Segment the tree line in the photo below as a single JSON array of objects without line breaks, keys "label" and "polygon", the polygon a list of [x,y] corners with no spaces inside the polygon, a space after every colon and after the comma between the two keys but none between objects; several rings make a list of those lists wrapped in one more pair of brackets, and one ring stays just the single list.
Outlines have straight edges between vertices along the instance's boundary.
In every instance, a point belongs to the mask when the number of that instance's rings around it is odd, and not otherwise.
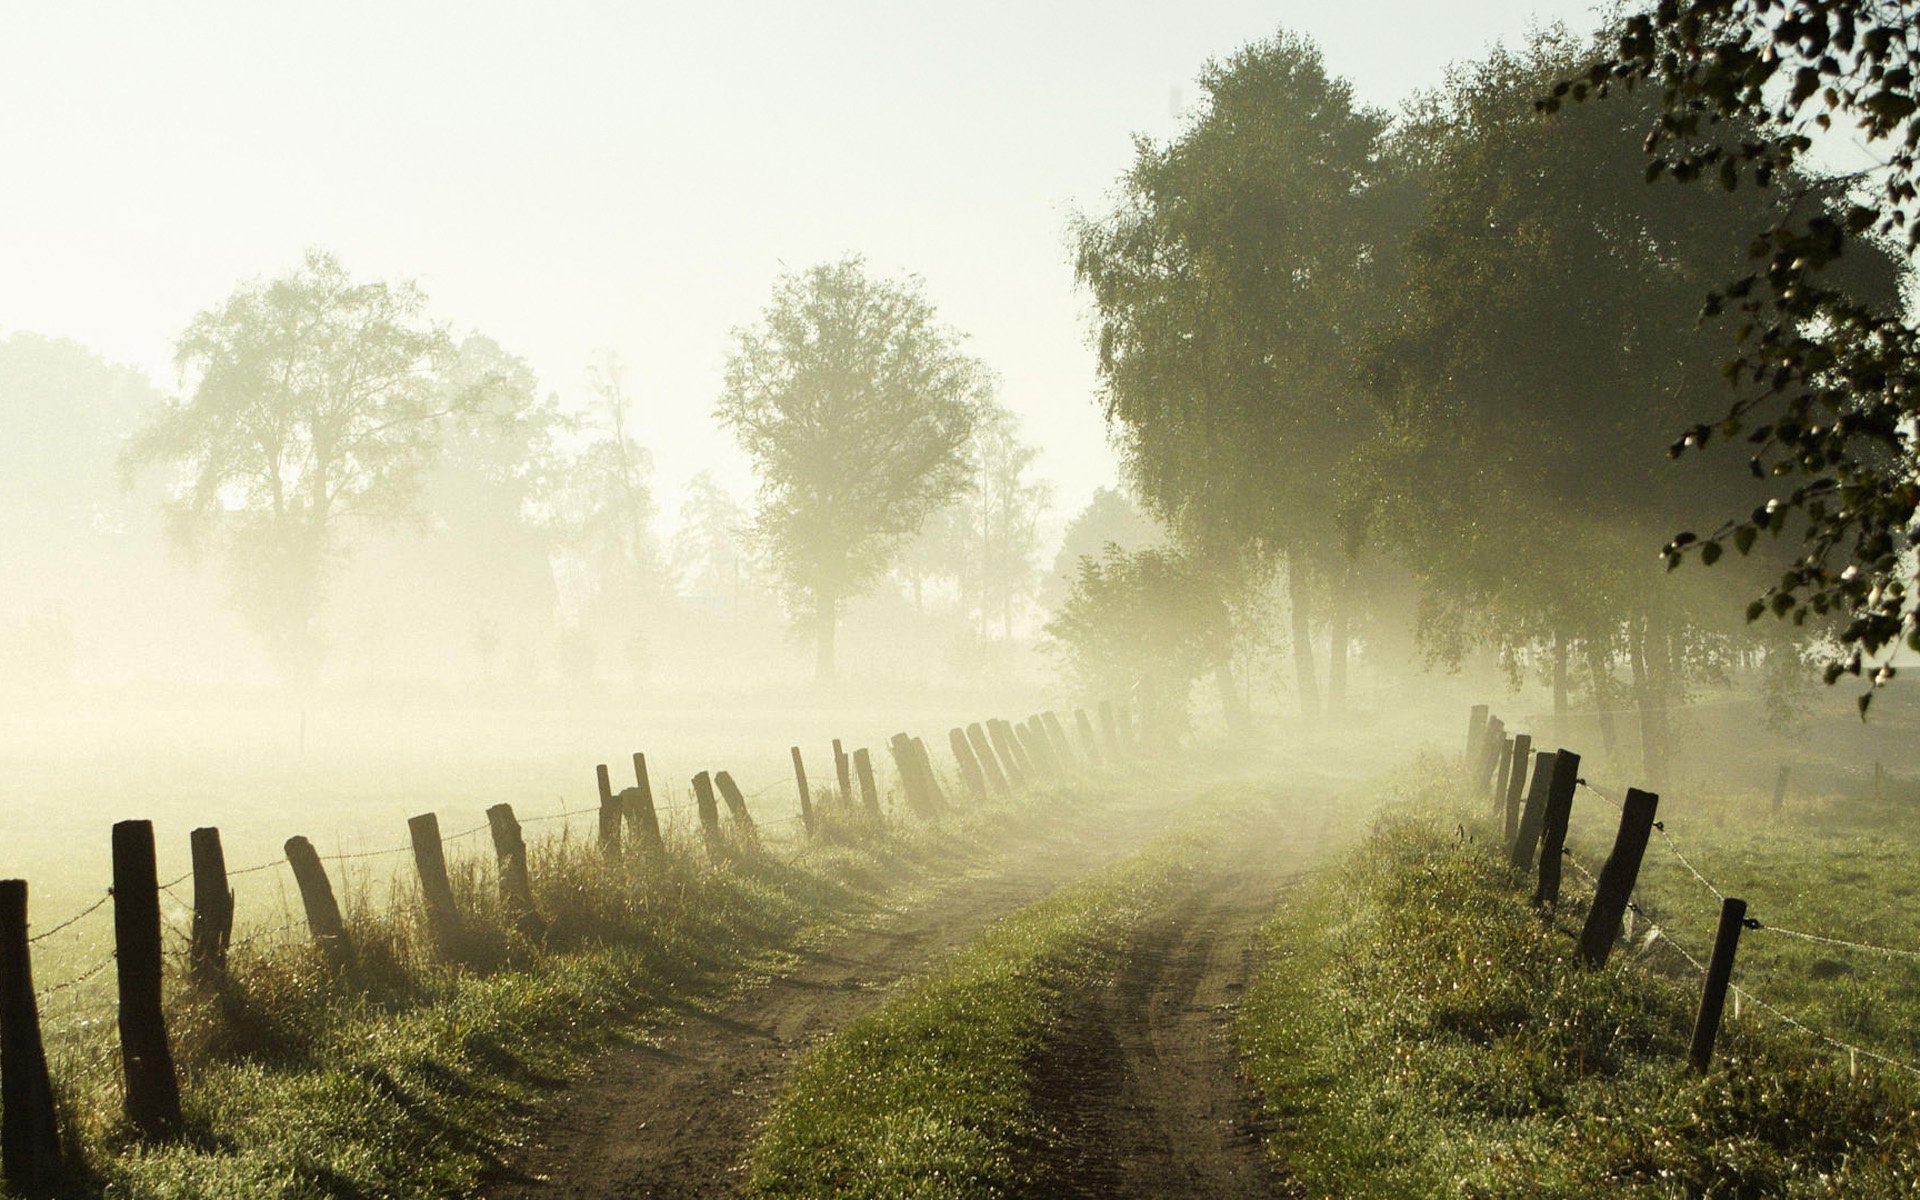
[{"label": "tree line", "polygon": [[[1584,38],[1557,28],[1450,70],[1445,83],[1390,113],[1361,104],[1309,40],[1284,31],[1205,68],[1199,105],[1171,139],[1140,139],[1112,207],[1077,220],[1075,270],[1091,301],[1103,403],[1137,494],[1174,533],[1173,547],[1089,560],[1055,627],[1083,675],[1129,678],[1178,711],[1198,676],[1216,672],[1228,715],[1236,714],[1231,641],[1265,612],[1248,600],[1284,587],[1297,699],[1305,712],[1341,703],[1354,640],[1381,641],[1406,628],[1431,662],[1454,665],[1478,651],[1550,683],[1560,713],[1582,686],[1601,715],[1610,754],[1626,753],[1612,713],[1631,702],[1648,779],[1665,777],[1671,710],[1703,682],[1766,663],[1783,679],[1845,644],[1878,650],[1892,635],[1858,630],[1870,567],[1885,594],[1906,572],[1911,510],[1882,520],[1889,552],[1855,565],[1847,595],[1809,591],[1806,572],[1831,590],[1849,564],[1821,557],[1861,513],[1837,513],[1832,486],[1782,492],[1780,476],[1826,469],[1806,443],[1841,429],[1900,429],[1897,446],[1859,447],[1851,466],[1898,499],[1912,494],[1911,409],[1884,416],[1886,389],[1839,382],[1833,364],[1852,328],[1899,326],[1908,244],[1861,235],[1819,263],[1827,308],[1794,308],[1790,283],[1777,280],[1771,327],[1728,297],[1755,294],[1752,254],[1776,254],[1766,231],[1814,227],[1857,202],[1853,190],[1789,157],[1688,188],[1651,183],[1649,145],[1689,156],[1675,173],[1693,180],[1723,145],[1755,162],[1780,125],[1757,98],[1725,103],[1725,82],[1693,81],[1693,91],[1615,85],[1601,102],[1598,81],[1685,71],[1679,26],[1660,25],[1669,59],[1642,49],[1649,19]],[[1728,378],[1775,391],[1809,388],[1756,435],[1774,457],[1670,457],[1669,446],[1740,433],[1747,393],[1726,422],[1698,422],[1728,404]],[[1683,530],[1731,515],[1724,537],[1741,552],[1710,572],[1666,570],[1701,541]],[[1773,38],[1746,5],[1701,5],[1728,46]],[[1713,121],[1674,122],[1684,103],[1714,106]],[[1792,619],[1749,623],[1766,608]],[[1894,40],[1912,48],[1910,16]]]}]

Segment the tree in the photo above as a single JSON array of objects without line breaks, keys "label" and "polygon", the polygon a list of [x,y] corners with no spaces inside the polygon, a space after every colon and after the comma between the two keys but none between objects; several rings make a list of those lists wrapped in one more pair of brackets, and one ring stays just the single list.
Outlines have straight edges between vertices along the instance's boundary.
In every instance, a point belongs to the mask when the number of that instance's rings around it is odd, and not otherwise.
[{"label": "tree", "polygon": [[957,502],[931,515],[901,558],[901,567],[912,583],[917,608],[923,608],[921,592],[925,579],[949,578],[956,583],[963,604],[984,637],[989,622],[999,623],[1002,638],[1012,639],[1016,612],[1037,590],[1038,521],[1050,503],[1050,487],[1030,475],[1039,450],[1019,439],[1017,417],[997,404],[986,407],[967,452],[971,466],[968,486]]},{"label": "tree", "polygon": [[1082,557],[1071,593],[1046,628],[1055,652],[1082,689],[1092,695],[1137,697],[1147,728],[1168,736],[1184,725],[1192,682],[1217,661],[1232,633],[1227,613],[1211,573],[1175,549],[1155,547],[1128,553],[1110,544],[1098,558]]},{"label": "tree", "polygon": [[743,506],[716,481],[711,472],[701,471],[689,483],[681,506],[679,525],[672,542],[669,559],[680,591],[703,612],[720,611],[732,616],[740,615],[744,594],[758,586],[756,573],[745,543],[751,518]]},{"label": "tree", "polygon": [[419,483],[439,446],[446,416],[478,403],[478,390],[449,395],[436,386],[436,373],[453,350],[446,332],[425,319],[426,298],[414,285],[354,281],[332,255],[312,250],[296,270],[276,280],[242,284],[225,303],[199,313],[180,338],[175,356],[189,395],[157,412],[130,440],[123,461],[129,473],[148,466],[172,467],[184,481],[169,506],[176,532],[193,544],[216,538],[226,555],[239,606],[296,686],[311,682],[321,642],[315,625],[333,558],[344,551],[339,528],[345,521],[388,522],[412,512]]},{"label": "tree", "polygon": [[[1486,639],[1513,653],[1533,646],[1550,658],[1558,708],[1564,709],[1572,648],[1581,645],[1597,692],[1624,651],[1640,713],[1644,769],[1657,786],[1667,769],[1669,715],[1690,677],[1721,654],[1728,585],[1754,582],[1716,579],[1678,587],[1642,548],[1699,511],[1751,505],[1757,492],[1744,470],[1677,472],[1659,452],[1691,396],[1715,386],[1731,330],[1691,319],[1700,289],[1740,259],[1742,229],[1762,219],[1773,198],[1756,190],[1700,198],[1645,188],[1638,165],[1645,112],[1618,105],[1545,120],[1530,101],[1585,53],[1565,32],[1549,31],[1519,53],[1499,51],[1459,73],[1411,116],[1406,141],[1420,148],[1428,188],[1424,216],[1407,247],[1409,281],[1399,325],[1373,361],[1387,434],[1368,452],[1364,491],[1388,519],[1378,521],[1423,582],[1433,631],[1459,645]],[[1522,513],[1528,533],[1524,543],[1503,534]]]},{"label": "tree", "polygon": [[645,631],[646,619],[668,595],[667,574],[652,527],[657,511],[652,486],[653,457],[629,433],[630,405],[622,363],[608,354],[588,370],[588,383],[593,399],[587,425],[594,435],[567,466],[556,496],[554,519],[560,542],[574,557],[580,581],[572,608],[575,619],[567,632],[576,669],[592,660],[594,629],[618,641],[638,676],[651,656]]},{"label": "tree", "polygon": [[1145,517],[1121,489],[1100,486],[1085,507],[1067,523],[1050,572],[1042,586],[1041,600],[1051,609],[1064,601],[1078,575],[1081,559],[1102,557],[1110,544],[1128,552],[1162,544],[1164,532]]},{"label": "tree", "polygon": [[[1665,547],[1670,566],[1690,554],[1711,565],[1729,544],[1745,555],[1760,535],[1799,530],[1799,545],[1786,570],[1747,606],[1749,622],[1768,612],[1799,623],[1831,613],[1844,615],[1839,652],[1825,663],[1826,682],[1863,671],[1869,660],[1901,642],[1920,653],[1915,547],[1920,545],[1920,451],[1914,435],[1920,412],[1920,334],[1893,289],[1874,285],[1889,245],[1909,260],[1920,240],[1912,209],[1920,190],[1915,154],[1920,151],[1920,19],[1911,6],[1868,0],[1666,0],[1623,21],[1610,49],[1542,90],[1541,108],[1556,112],[1565,98],[1629,94],[1640,84],[1660,94],[1638,105],[1646,133],[1646,177],[1767,192],[1773,199],[1738,228],[1749,258],[1704,290],[1707,314],[1734,313],[1742,336],[1725,370],[1736,394],[1717,420],[1695,422],[1673,445],[1675,455],[1741,437],[1751,446],[1749,464],[1773,493],[1702,537],[1683,531]],[[1855,134],[1877,164],[1859,173],[1849,197],[1798,169],[1821,135],[1835,128]],[[1884,661],[1868,672],[1876,687],[1894,676]]]},{"label": "tree", "polygon": [[1339,578],[1354,533],[1342,525],[1338,502],[1346,461],[1370,437],[1375,417],[1350,367],[1381,289],[1382,192],[1375,189],[1377,149],[1387,118],[1355,104],[1350,84],[1328,76],[1318,50],[1306,39],[1283,32],[1203,71],[1201,109],[1179,136],[1164,146],[1140,139],[1116,209],[1077,226],[1076,274],[1092,295],[1103,399],[1141,501],[1225,581],[1257,582],[1269,561],[1284,559],[1289,579],[1298,692],[1304,711],[1318,710],[1320,689],[1310,639],[1315,575]]},{"label": "tree", "polygon": [[958,335],[940,325],[916,278],[898,282],[873,278],[856,255],[779,278],[771,303],[756,326],[736,330],[717,416],[753,458],[761,480],[754,533],[816,643],[816,673],[824,682],[835,672],[835,632],[843,604],[872,585],[927,516],[958,495],[967,483],[967,447],[991,393],[990,379],[980,363],[960,352]]}]

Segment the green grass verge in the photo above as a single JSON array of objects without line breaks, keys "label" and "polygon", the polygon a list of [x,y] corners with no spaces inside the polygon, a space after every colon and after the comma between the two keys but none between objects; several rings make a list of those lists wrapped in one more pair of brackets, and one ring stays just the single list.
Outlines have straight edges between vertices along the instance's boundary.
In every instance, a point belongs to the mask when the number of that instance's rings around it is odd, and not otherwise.
[{"label": "green grass verge", "polygon": [[214,990],[179,984],[168,1001],[185,1096],[187,1135],[173,1144],[138,1146],[120,1124],[115,1056],[105,1028],[90,1057],[64,1054],[54,1066],[74,1157],[83,1171],[76,1194],[135,1198],[405,1196],[464,1196],[511,1151],[528,1106],[592,1053],[652,1021],[720,998],[756,975],[776,969],[803,943],[869,917],[934,877],[968,870],[1007,837],[1020,835],[1094,793],[1077,786],[953,816],[939,826],[896,826],[786,855],[745,849],[717,867],[690,846],[644,866],[611,865],[581,841],[535,848],[534,884],[545,927],[536,938],[511,931],[494,891],[491,869],[468,863],[455,880],[468,937],[455,964],[430,954],[406,889],[377,903],[362,895],[349,921],[358,954],[351,967],[330,966],[308,945],[237,947],[229,984]]},{"label": "green grass verge", "polygon": [[847,1200],[951,1200],[1045,1193],[1040,1171],[1049,1135],[1036,1114],[1033,1072],[1038,1050],[1076,989],[1106,974],[1127,930],[1179,879],[1194,869],[1208,842],[1219,835],[1223,797],[1216,795],[1147,849],[1002,920],[931,973],[904,984],[882,1007],[810,1050],[774,1108],[767,1130],[752,1152],[748,1194],[758,1198],[830,1196]]},{"label": "green grass verge", "polygon": [[1239,1029],[1245,1061],[1276,1123],[1271,1145],[1307,1194],[1382,1197],[1782,1196],[1875,1198],[1920,1195],[1920,1091],[1909,1078],[1862,1069],[1858,1078],[1798,1035],[1760,1024],[1752,1012],[1724,1027],[1715,1071],[1697,1079],[1683,1065],[1698,980],[1664,977],[1620,956],[1604,972],[1587,971],[1572,959],[1579,900],[1551,927],[1534,915],[1494,845],[1448,815],[1446,788],[1405,781],[1399,789],[1408,806],[1382,819],[1362,846],[1281,911],[1268,931],[1267,955],[1243,1007]]}]

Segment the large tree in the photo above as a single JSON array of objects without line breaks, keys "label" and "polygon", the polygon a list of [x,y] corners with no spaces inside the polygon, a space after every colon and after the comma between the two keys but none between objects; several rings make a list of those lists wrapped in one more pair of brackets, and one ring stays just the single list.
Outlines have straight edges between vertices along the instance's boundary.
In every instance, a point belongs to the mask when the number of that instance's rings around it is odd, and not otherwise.
[{"label": "large tree", "polygon": [[480,402],[482,388],[448,392],[437,385],[437,371],[451,358],[452,344],[445,332],[426,318],[426,298],[414,285],[353,280],[335,257],[315,250],[293,271],[277,279],[244,283],[224,302],[196,316],[175,349],[187,396],[161,410],[130,439],[124,460],[129,470],[161,465],[177,471],[180,484],[169,506],[178,533],[192,542],[217,541],[228,562],[238,602],[292,683],[302,687],[312,679],[321,645],[316,623],[332,561],[343,551],[342,522],[394,520],[412,511],[420,483],[440,444],[446,416]]},{"label": "large tree", "polygon": [[959,336],[941,324],[916,279],[893,281],[873,277],[859,257],[848,257],[779,278],[771,302],[757,325],[736,330],[717,416],[755,461],[760,480],[755,534],[815,642],[817,676],[825,681],[835,674],[835,631],[844,604],[872,585],[927,517],[967,486],[967,447],[991,393],[991,379],[980,363],[961,351]]},{"label": "large tree", "polygon": [[1775,198],[1758,191],[1689,196],[1645,187],[1638,161],[1648,112],[1625,105],[1590,108],[1550,120],[1535,112],[1531,99],[1584,56],[1583,44],[1551,31],[1518,53],[1499,51],[1461,71],[1410,115],[1406,139],[1421,157],[1427,193],[1423,218],[1408,245],[1409,280],[1399,326],[1375,360],[1386,434],[1365,458],[1377,525],[1420,574],[1432,633],[1546,653],[1564,706],[1567,657],[1577,642],[1601,691],[1623,651],[1641,714],[1642,765],[1655,785],[1667,769],[1669,712],[1694,674],[1724,656],[1728,579],[1683,581],[1665,576],[1651,548],[1693,513],[1748,506],[1765,498],[1737,463],[1716,471],[1677,471],[1662,454],[1671,426],[1715,387],[1732,334],[1724,322],[1696,323],[1698,293],[1740,260],[1746,229],[1765,220]]},{"label": "large tree", "polygon": [[[1140,139],[1116,209],[1078,226],[1077,272],[1091,294],[1105,406],[1139,496],[1216,575],[1258,579],[1265,563],[1284,559],[1289,579],[1298,692],[1303,710],[1318,709],[1320,688],[1310,637],[1316,578],[1339,580],[1354,537],[1342,524],[1339,497],[1345,463],[1370,434],[1374,416],[1351,370],[1355,348],[1367,330],[1380,285],[1383,192],[1376,188],[1378,146],[1387,118],[1356,104],[1348,83],[1328,75],[1318,50],[1305,38],[1283,33],[1205,68],[1199,111],[1178,136],[1164,145]],[[1332,653],[1344,659],[1344,639],[1337,638]]]},{"label": "large tree", "polygon": [[[1769,497],[1700,537],[1682,533],[1666,546],[1670,564],[1691,553],[1712,564],[1728,544],[1747,555],[1761,533],[1797,535],[1792,561],[1748,606],[1749,621],[1769,611],[1797,622],[1841,613],[1840,651],[1826,663],[1827,682],[1868,669],[1875,685],[1893,677],[1892,665],[1874,659],[1899,641],[1920,653],[1915,550],[1920,544],[1920,330],[1887,287],[1872,285],[1889,246],[1909,263],[1920,242],[1920,67],[1920,19],[1912,5],[1877,0],[1666,0],[1626,19],[1605,51],[1543,90],[1541,108],[1556,111],[1564,98],[1640,92],[1632,117],[1646,133],[1647,174],[1724,189],[1758,188],[1771,198],[1734,228],[1748,255],[1702,289],[1707,313],[1735,313],[1743,335],[1726,372],[1736,391],[1715,419],[1696,420],[1674,443],[1674,454],[1740,438],[1748,444],[1751,470],[1769,482]],[[1868,159],[1844,200],[1799,168],[1831,130],[1862,148]]]}]

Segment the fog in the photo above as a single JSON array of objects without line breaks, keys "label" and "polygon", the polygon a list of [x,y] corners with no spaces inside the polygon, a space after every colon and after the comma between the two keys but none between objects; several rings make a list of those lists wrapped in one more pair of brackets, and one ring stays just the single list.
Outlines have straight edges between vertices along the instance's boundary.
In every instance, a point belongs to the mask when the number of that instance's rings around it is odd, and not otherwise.
[{"label": "fog", "polygon": [[[1115,547],[1213,554],[1206,509],[1172,514],[1096,348],[1102,316],[1085,230],[1114,211],[1139,139],[1172,140],[1198,118],[1203,67],[1284,27],[1314,42],[1360,106],[1392,115],[1460,64],[1559,20],[1587,30],[1590,5],[1483,0],[1474,4],[909,6],[359,5],[296,11],[233,6],[62,5],[0,15],[0,569],[0,876],[29,875],[54,907],[97,890],[112,820],[148,816],[163,824],[163,879],[183,863],[188,827],[220,824],[234,863],[270,857],[296,831],[345,853],[394,843],[408,814],[437,807],[462,829],[493,801],[584,811],[595,802],[593,766],[644,750],[672,795],[698,770],[726,766],[781,819],[792,806],[786,747],[876,746],[897,731],[1117,697],[1140,706],[1168,742],[1318,738],[1365,771],[1429,742],[1452,747],[1466,704],[1493,698],[1574,738],[1605,740],[1621,771],[1644,769],[1625,681],[1633,625],[1433,629],[1462,604],[1440,571],[1383,556],[1315,568],[1310,616],[1303,560],[1268,537],[1215,608],[1230,625],[1167,681],[1099,642],[1136,639],[1119,625],[1062,633],[1085,562]],[[1685,644],[1706,664],[1662,695],[1674,780],[1758,785],[1782,758],[1825,763],[1832,777],[1908,761],[1913,712],[1898,684],[1862,727],[1850,691],[1819,687],[1812,665],[1781,683],[1782,651],[1714,629]],[[877,386],[840,414],[782,400],[804,323],[870,307],[898,314],[916,387]],[[1597,556],[1652,568],[1671,508],[1651,541],[1598,512]],[[835,492],[832,480],[918,453],[911,476]],[[1654,420],[1647,450],[1720,401]],[[1530,492],[1484,499],[1515,522]],[[314,334],[297,352],[274,341],[292,328]]]}]

